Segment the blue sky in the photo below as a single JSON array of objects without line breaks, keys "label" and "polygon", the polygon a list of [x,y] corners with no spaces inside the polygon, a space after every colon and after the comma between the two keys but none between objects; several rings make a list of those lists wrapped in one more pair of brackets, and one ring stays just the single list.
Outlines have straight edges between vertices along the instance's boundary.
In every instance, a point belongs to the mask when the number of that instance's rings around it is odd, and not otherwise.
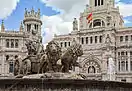
[{"label": "blue sky", "polygon": [[[46,5],[39,0],[20,0],[16,7],[15,11],[14,9],[13,11],[8,17],[4,18],[4,23],[6,28],[9,29],[18,29],[21,21],[23,20],[24,16],[25,8],[27,8],[29,10],[33,9],[32,8],[32,6],[35,10],[36,11],[37,11],[39,7],[41,11],[41,15],[43,15],[50,16],[55,15],[60,13],[54,10],[53,11],[51,7],[44,6]],[[3,20],[1,19],[0,19],[1,22]]]},{"label": "blue sky", "polygon": [[[32,7],[37,11],[39,7],[41,11],[41,17],[43,24],[42,28],[42,32],[44,39],[43,37],[44,43],[46,43],[53,38],[54,34],[65,34],[71,31],[72,27],[72,21],[74,17],[79,17],[80,12],[81,12],[84,10],[85,6],[88,2],[88,0],[6,0],[2,1],[0,0],[0,20],[1,22],[3,18],[4,20],[5,28],[9,30],[18,30],[19,28],[20,22],[23,20],[24,16],[24,12],[26,7],[28,9],[26,10],[31,10]],[[131,11],[132,5],[132,0],[115,0],[116,4],[116,6],[118,6],[120,7],[120,11],[123,16],[124,16],[125,26],[132,26],[132,9]]]}]

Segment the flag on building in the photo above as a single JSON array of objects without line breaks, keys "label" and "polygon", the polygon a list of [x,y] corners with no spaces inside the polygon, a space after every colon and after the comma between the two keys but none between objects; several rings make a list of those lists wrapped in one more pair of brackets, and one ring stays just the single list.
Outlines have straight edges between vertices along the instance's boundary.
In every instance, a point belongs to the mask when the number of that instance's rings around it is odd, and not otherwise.
[{"label": "flag on building", "polygon": [[92,13],[90,13],[86,18],[88,22],[89,24],[91,20],[92,22]]}]

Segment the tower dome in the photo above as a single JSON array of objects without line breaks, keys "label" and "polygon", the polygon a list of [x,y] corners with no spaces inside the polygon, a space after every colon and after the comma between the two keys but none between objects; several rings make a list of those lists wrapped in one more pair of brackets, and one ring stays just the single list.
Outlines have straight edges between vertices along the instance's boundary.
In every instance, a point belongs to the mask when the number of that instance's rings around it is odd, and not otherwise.
[{"label": "tower dome", "polygon": [[30,38],[34,39],[34,37],[37,41],[38,39],[35,38],[40,38],[41,36],[41,29],[42,21],[40,19],[40,10],[39,8],[37,12],[36,13],[33,7],[29,12],[25,7],[24,21],[23,19],[24,28],[24,32],[30,36]]}]

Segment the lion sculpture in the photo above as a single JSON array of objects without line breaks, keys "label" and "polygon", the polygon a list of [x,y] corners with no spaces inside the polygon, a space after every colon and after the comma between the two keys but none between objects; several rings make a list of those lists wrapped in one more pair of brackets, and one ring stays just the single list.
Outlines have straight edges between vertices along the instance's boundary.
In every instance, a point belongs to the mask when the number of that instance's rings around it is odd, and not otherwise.
[{"label": "lion sculpture", "polygon": [[58,44],[58,43],[54,41],[50,41],[46,47],[45,53],[43,55],[40,60],[39,72],[38,73],[40,73],[40,72],[43,73],[48,71],[57,72],[58,72],[59,68],[58,67],[57,62],[60,58],[62,53],[61,50],[61,49]]},{"label": "lion sculpture", "polygon": [[[81,67],[79,63],[77,61],[78,57],[84,54],[83,53],[82,47],[81,45],[76,43],[76,42],[65,51],[64,54],[62,54],[61,49],[58,44],[57,42],[53,41],[51,41],[51,43],[50,41],[46,47],[46,53],[42,56],[39,68],[40,69],[39,72],[44,73],[48,71],[57,72],[62,72],[66,73],[69,72],[70,69],[71,71],[73,66],[77,66]],[[61,65],[57,64],[58,61],[61,61]]]},{"label": "lion sculpture", "polygon": [[61,71],[65,73],[69,72],[69,70],[72,70],[72,67],[75,66],[81,67],[79,63],[77,61],[78,57],[83,55],[83,50],[81,45],[76,43],[76,41],[73,45],[68,48],[67,49],[61,57],[62,69]]}]

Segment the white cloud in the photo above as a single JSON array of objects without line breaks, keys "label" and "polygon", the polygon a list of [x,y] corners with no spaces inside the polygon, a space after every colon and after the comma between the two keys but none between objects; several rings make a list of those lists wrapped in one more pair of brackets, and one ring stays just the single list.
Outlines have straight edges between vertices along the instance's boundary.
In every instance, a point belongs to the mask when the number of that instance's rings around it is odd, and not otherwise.
[{"label": "white cloud", "polygon": [[116,4],[117,3],[121,0],[115,0]]},{"label": "white cloud", "polygon": [[43,2],[48,6],[52,7],[53,10],[56,10],[62,12],[58,15],[52,16],[42,16],[43,25],[42,32],[46,32],[46,34],[43,39],[44,42],[42,43],[47,43],[49,41],[53,38],[54,34],[66,34],[72,31],[72,22],[75,17],[77,17],[78,18],[80,14],[80,12],[82,12],[86,6],[87,3],[88,5],[88,0],[40,0]]},{"label": "white cloud", "polygon": [[120,2],[115,6],[119,6],[120,12],[122,16],[123,14],[123,17],[131,16],[132,14],[132,10],[131,10],[132,8],[132,4],[130,3],[131,4],[127,4]]},{"label": "white cloud", "polygon": [[124,23],[127,24],[128,23],[132,23],[132,22],[126,19],[124,19]]},{"label": "white cloud", "polygon": [[16,7],[18,2],[20,1],[18,0],[0,0],[0,19],[6,18],[8,16],[13,12],[13,9],[14,11]]},{"label": "white cloud", "polygon": [[71,22],[64,22],[64,21],[59,15],[53,16],[44,16],[44,14],[41,18],[41,19],[43,23],[42,30],[42,34],[45,34],[41,36],[45,36],[43,38],[43,42],[44,44],[50,41],[50,39],[51,41],[54,36],[54,34],[65,34],[71,31],[72,27],[72,26]]}]

